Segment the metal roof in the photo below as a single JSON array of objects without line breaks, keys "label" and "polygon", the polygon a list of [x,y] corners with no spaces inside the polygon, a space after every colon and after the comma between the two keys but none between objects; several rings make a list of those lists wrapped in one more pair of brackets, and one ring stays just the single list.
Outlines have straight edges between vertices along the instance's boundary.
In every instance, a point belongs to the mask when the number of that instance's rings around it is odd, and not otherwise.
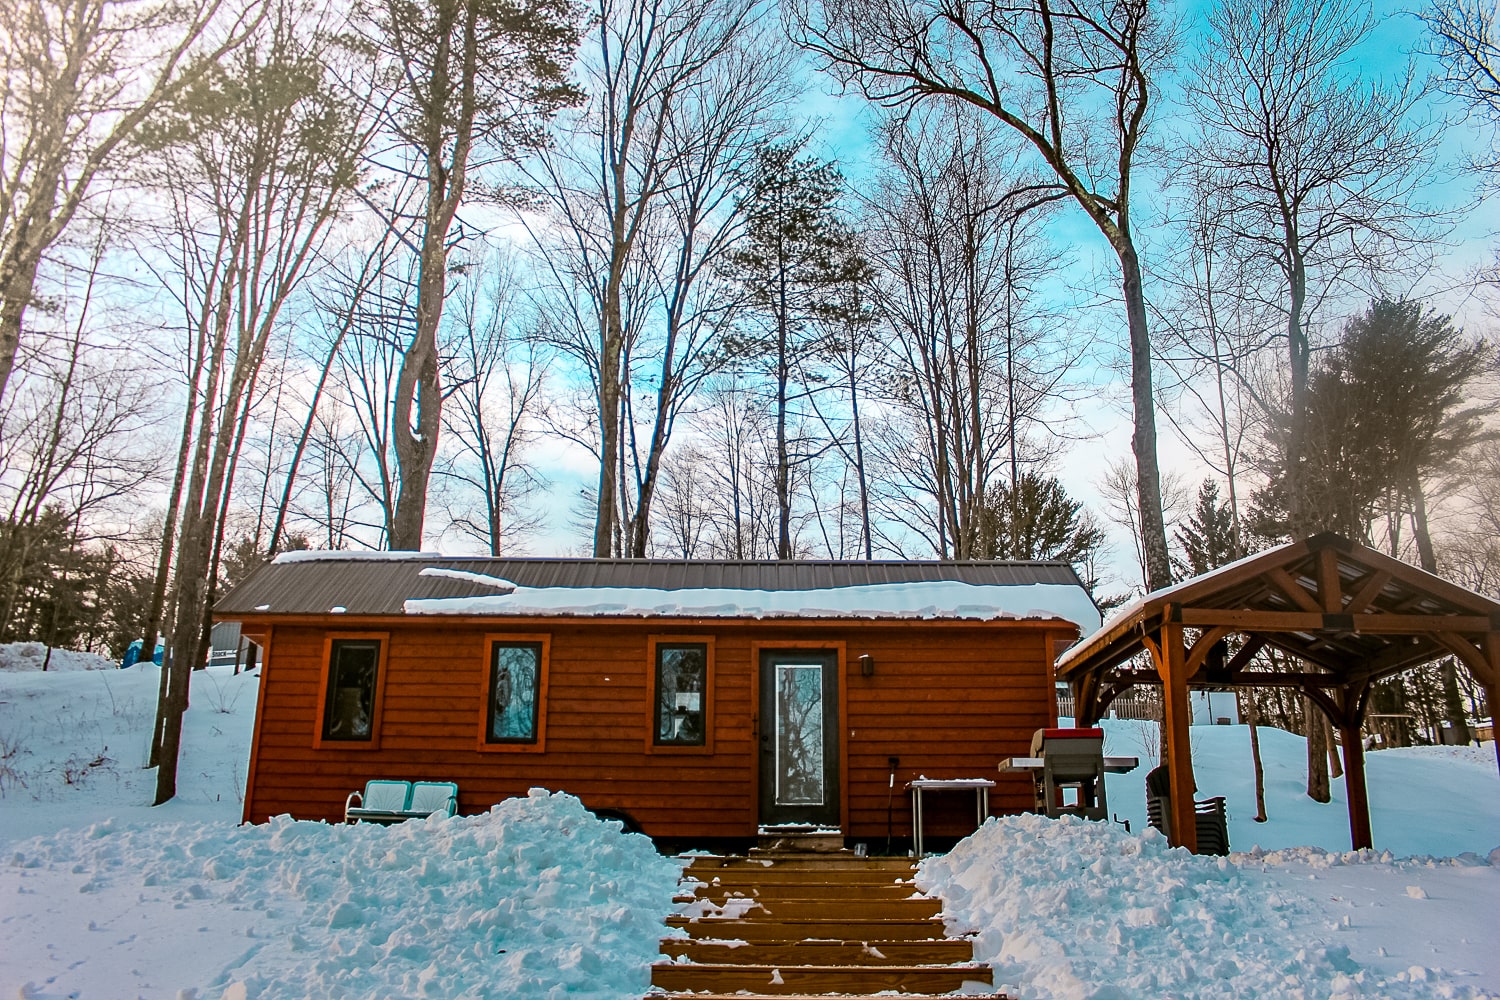
[{"label": "metal roof", "polygon": [[1072,566],[1061,562],[961,561],[731,561],[414,556],[401,558],[340,557],[329,555],[267,564],[220,598],[215,607],[216,618],[272,614],[324,614],[337,605],[351,615],[401,615],[406,600],[493,595],[494,588],[465,580],[420,575],[423,569],[437,567],[501,578],[529,588],[648,588],[664,590],[713,589],[796,591],[923,581],[950,581],[985,586],[1016,586],[1039,584],[1083,585]]}]

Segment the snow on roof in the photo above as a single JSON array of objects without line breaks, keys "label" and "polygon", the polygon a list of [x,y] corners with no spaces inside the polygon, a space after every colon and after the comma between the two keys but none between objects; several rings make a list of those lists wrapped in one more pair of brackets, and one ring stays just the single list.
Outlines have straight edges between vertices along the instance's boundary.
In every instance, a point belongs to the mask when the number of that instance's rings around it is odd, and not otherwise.
[{"label": "snow on roof", "polygon": [[281,553],[274,558],[273,563],[279,565],[307,562],[344,561],[356,560],[365,561],[391,561],[422,560],[429,561],[446,558],[442,554],[434,552],[364,550],[345,551],[341,550],[295,550]]},{"label": "snow on roof", "polygon": [[487,575],[474,572],[437,567],[426,567],[419,572],[419,576],[458,580],[495,588],[498,592],[509,593],[517,588],[516,584],[502,578]]},{"label": "snow on roof", "polygon": [[[1099,626],[1101,616],[1086,592],[1076,585],[1044,584],[988,586],[949,581],[921,581],[792,591],[704,588],[673,589],[635,588],[520,587],[498,578],[488,578],[487,583],[510,592],[483,596],[406,600],[403,610],[412,614],[553,615],[724,618],[864,618],[1010,620],[1067,620],[1087,632]],[[445,572],[428,568],[423,575]]]}]

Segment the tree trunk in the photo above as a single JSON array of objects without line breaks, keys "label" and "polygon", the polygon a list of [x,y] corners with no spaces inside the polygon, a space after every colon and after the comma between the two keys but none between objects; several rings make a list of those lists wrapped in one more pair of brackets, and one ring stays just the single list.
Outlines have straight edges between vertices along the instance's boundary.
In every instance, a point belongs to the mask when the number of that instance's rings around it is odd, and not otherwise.
[{"label": "tree trunk", "polygon": [[1141,521],[1142,542],[1148,590],[1155,591],[1171,586],[1172,578],[1162,507],[1151,367],[1151,349],[1141,272],[1138,258],[1128,236],[1120,235],[1116,247],[1122,264],[1123,288],[1130,334],[1131,384],[1134,418],[1133,448],[1137,469],[1137,497]]},{"label": "tree trunk", "polygon": [[873,560],[873,552],[869,505],[869,499],[862,440],[861,423],[855,375],[855,365],[850,365],[850,391],[852,426],[854,441],[855,467],[858,482],[864,555],[866,560]]},{"label": "tree trunk", "polygon": [[1334,739],[1334,730],[1332,724],[1327,718],[1323,716],[1323,728],[1325,744],[1327,748],[1328,766],[1331,780],[1336,780],[1343,777],[1344,771]]},{"label": "tree trunk", "polygon": [[[1457,669],[1453,660],[1448,658],[1440,666],[1441,691],[1444,718],[1458,743],[1468,746],[1473,736],[1466,721],[1468,717],[1458,685]],[[1438,572],[1435,552],[1430,533],[1424,491],[1419,477],[1413,475],[1411,486],[1413,502],[1413,526],[1421,567],[1426,571],[1434,574]]]},{"label": "tree trunk", "polygon": [[1290,382],[1290,413],[1285,475],[1289,529],[1293,540],[1310,535],[1310,529],[1307,523],[1301,479],[1301,459],[1303,448],[1304,420],[1310,363],[1310,346],[1301,320],[1306,298],[1306,279],[1305,266],[1288,221],[1289,285],[1290,300],[1287,317],[1288,354]]},{"label": "tree trunk", "polygon": [[446,286],[446,258],[445,235],[429,229],[425,234],[416,315],[416,331],[403,359],[397,382],[394,421],[391,436],[397,460],[399,483],[388,543],[391,550],[419,550],[422,544],[428,484],[435,456],[440,425],[440,387],[437,346],[437,334]]},{"label": "tree trunk", "polygon": [[1253,818],[1255,822],[1266,822],[1268,818],[1266,807],[1264,766],[1261,754],[1258,727],[1259,714],[1254,691],[1250,690],[1242,693],[1241,701],[1243,710],[1242,714],[1248,725],[1254,777],[1256,811]]},{"label": "tree trunk", "polygon": [[1307,738],[1307,762],[1308,766],[1307,795],[1319,803],[1328,803],[1331,799],[1331,795],[1327,756],[1326,721],[1320,709],[1305,695],[1303,701],[1303,730]]},{"label": "tree trunk", "polygon": [[0,270],[0,399],[3,399],[21,339],[25,311],[32,301],[40,256],[27,253],[27,238],[25,234],[17,234],[11,253],[7,255]]},{"label": "tree trunk", "polygon": [[779,277],[779,295],[777,325],[777,454],[776,485],[778,509],[778,536],[777,551],[779,560],[792,559],[792,548],[790,534],[790,465],[786,432],[787,392],[789,377],[788,313],[787,266],[783,259]]}]

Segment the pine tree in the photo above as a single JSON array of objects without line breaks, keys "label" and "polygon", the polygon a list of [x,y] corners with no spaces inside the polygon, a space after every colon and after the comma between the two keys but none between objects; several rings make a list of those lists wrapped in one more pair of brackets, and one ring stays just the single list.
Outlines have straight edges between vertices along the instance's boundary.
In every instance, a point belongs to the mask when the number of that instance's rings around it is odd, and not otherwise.
[{"label": "pine tree", "polygon": [[789,406],[797,391],[811,391],[807,385],[795,390],[792,382],[802,376],[805,362],[827,351],[820,342],[846,297],[838,294],[869,271],[857,250],[853,233],[839,216],[837,205],[842,192],[842,177],[833,164],[800,155],[802,142],[767,145],[761,152],[738,207],[746,219],[745,247],[731,258],[738,275],[764,319],[760,331],[737,338],[735,345],[747,360],[768,370],[773,381],[776,422],[775,484],[778,506],[778,559],[792,559],[791,492],[793,466],[807,457],[793,454],[788,434]]},{"label": "pine tree", "polygon": [[1092,595],[1099,582],[1090,568],[1106,537],[1079,501],[1072,500],[1057,478],[1027,470],[1014,485],[1003,482],[989,488],[980,520],[975,552],[975,558],[1030,560],[1055,560],[1069,562],[1081,571],[1085,586]]},{"label": "pine tree", "polygon": [[1205,479],[1200,486],[1196,504],[1186,523],[1178,528],[1174,535],[1182,554],[1173,556],[1174,569],[1179,577],[1198,576],[1238,559],[1244,554],[1235,531],[1230,503],[1220,501],[1218,484],[1211,479]]}]

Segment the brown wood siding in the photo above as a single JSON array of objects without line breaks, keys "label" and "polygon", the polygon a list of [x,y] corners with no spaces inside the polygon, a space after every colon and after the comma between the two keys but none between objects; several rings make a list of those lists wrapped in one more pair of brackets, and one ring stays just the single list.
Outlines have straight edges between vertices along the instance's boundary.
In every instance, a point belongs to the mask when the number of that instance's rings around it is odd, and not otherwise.
[{"label": "brown wood siding", "polygon": [[[1052,699],[1047,656],[1057,624],[1030,627],[908,622],[854,622],[837,629],[778,623],[643,623],[533,622],[515,633],[550,634],[545,752],[478,750],[474,739],[485,711],[486,638],[507,632],[494,624],[461,624],[429,619],[399,623],[385,617],[376,624],[346,620],[341,627],[389,631],[379,751],[314,746],[326,634],[321,626],[278,623],[269,637],[246,817],[255,822],[280,813],[338,821],[346,795],[376,777],[458,781],[461,812],[474,813],[535,786],[571,792],[593,808],[629,812],[650,835],[681,837],[752,837],[757,818],[756,648],[791,646],[846,647],[840,687],[846,725],[842,745],[847,770],[845,834],[856,839],[882,840],[887,826],[888,756],[900,757],[892,819],[897,837],[909,837],[910,811],[903,784],[914,777],[996,777],[999,759],[1028,752],[1032,731],[1051,723]],[[713,753],[648,753],[650,670],[648,639],[679,634],[714,638]],[[973,796],[945,792],[926,798],[929,835],[959,836],[973,826]],[[1032,791],[1026,778],[1004,777],[991,794],[992,813],[1029,809]],[[858,657],[873,656],[874,676],[861,677]]]}]

